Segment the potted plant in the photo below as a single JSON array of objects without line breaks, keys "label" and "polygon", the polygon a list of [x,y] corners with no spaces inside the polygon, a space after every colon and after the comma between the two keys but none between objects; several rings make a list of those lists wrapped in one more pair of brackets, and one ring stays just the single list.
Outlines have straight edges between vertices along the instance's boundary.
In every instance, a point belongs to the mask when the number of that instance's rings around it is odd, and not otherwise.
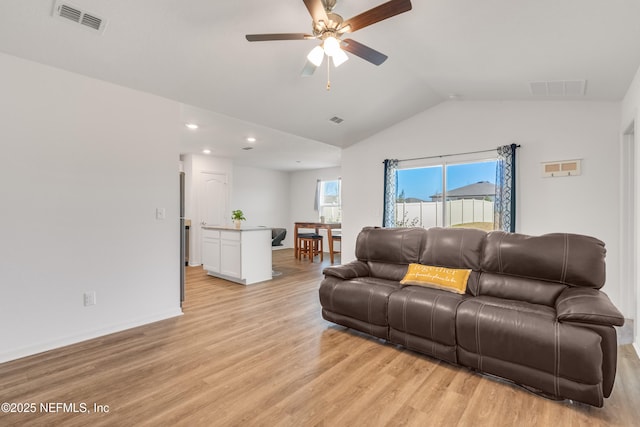
[{"label": "potted plant", "polygon": [[233,210],[232,213],[232,220],[234,221],[235,227],[236,228],[240,228],[241,224],[241,220],[242,221],[246,220],[242,211],[243,210]]}]

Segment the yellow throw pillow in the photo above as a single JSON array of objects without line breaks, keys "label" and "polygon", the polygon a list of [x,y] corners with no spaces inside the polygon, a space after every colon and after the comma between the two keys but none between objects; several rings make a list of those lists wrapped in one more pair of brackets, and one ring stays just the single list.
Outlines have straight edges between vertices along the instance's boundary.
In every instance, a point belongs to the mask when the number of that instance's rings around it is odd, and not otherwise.
[{"label": "yellow throw pillow", "polygon": [[400,283],[406,285],[416,285],[435,288],[460,294],[464,294],[466,291],[467,282],[472,269],[456,269],[418,264],[410,264],[406,274]]}]

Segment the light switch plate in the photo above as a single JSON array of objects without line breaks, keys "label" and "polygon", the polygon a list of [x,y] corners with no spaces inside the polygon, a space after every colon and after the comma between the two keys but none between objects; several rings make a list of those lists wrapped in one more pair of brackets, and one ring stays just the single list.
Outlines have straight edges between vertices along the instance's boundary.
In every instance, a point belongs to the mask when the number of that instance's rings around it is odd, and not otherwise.
[{"label": "light switch plate", "polygon": [[156,208],[156,219],[159,220],[164,220],[166,217],[166,212],[165,208]]}]

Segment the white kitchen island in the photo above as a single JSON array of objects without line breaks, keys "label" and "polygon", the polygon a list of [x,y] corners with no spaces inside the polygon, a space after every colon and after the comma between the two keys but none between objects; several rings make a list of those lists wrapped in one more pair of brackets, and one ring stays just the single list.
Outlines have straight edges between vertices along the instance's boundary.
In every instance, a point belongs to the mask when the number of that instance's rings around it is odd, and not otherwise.
[{"label": "white kitchen island", "polygon": [[203,267],[210,275],[241,284],[247,285],[272,279],[272,263],[271,228],[257,227],[238,228],[222,226],[202,226],[202,255]]}]

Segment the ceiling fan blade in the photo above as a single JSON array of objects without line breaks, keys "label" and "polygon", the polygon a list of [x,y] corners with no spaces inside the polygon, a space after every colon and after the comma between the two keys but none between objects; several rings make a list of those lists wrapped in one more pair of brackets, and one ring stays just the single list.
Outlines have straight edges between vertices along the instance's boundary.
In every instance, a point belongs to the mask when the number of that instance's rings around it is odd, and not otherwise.
[{"label": "ceiling fan blade", "polygon": [[307,60],[301,74],[304,77],[312,76],[317,68],[314,64]]},{"label": "ceiling fan blade", "polygon": [[314,22],[317,23],[321,21],[328,23],[329,20],[323,4],[321,0],[303,0],[305,5],[307,8]]},{"label": "ceiling fan blade", "polygon": [[298,40],[315,39],[316,37],[312,35],[308,34],[300,33],[279,33],[274,34],[256,34],[246,35],[246,39],[251,42],[260,41],[268,41],[291,40]]},{"label": "ceiling fan blade", "polygon": [[343,22],[341,32],[353,32],[365,27],[397,15],[408,11],[412,9],[412,5],[410,0],[391,0],[376,7],[349,19]]},{"label": "ceiling fan blade", "polygon": [[350,39],[343,40],[342,49],[355,55],[373,64],[378,66],[385,62],[388,57],[385,55],[373,49],[354,40]]}]

